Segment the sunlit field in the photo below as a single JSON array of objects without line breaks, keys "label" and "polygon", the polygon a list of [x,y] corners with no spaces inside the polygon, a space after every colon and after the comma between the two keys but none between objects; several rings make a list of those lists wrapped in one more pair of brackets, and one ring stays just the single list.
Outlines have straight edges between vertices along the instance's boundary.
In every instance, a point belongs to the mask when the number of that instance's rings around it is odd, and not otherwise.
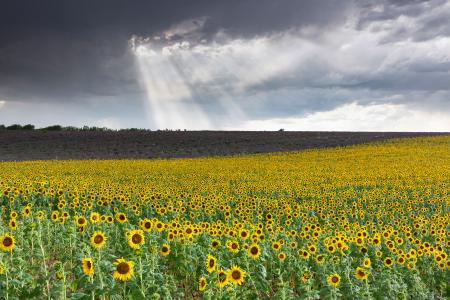
[{"label": "sunlit field", "polygon": [[357,146],[296,152],[227,157],[160,160],[44,161],[0,163],[0,299],[30,298],[47,299],[178,299],[182,298],[243,299],[271,298],[288,299],[346,298],[351,299],[444,299],[450,297],[450,136],[402,139]]}]

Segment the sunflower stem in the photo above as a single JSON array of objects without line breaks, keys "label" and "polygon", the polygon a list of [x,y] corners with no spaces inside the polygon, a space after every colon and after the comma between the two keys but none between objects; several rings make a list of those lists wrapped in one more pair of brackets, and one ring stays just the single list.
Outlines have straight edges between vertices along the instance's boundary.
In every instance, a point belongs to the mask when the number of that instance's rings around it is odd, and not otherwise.
[{"label": "sunflower stem", "polygon": [[6,299],[8,300],[9,298],[9,285],[8,270],[10,264],[4,269],[6,269],[5,271],[6,287]]},{"label": "sunflower stem", "polygon": [[[252,277],[253,276],[249,276],[249,279],[255,291],[256,295],[258,295],[258,290]],[[250,270],[249,261],[247,257],[246,256],[245,261],[246,266],[248,273]]]},{"label": "sunflower stem", "polygon": [[[95,300],[95,292],[93,289],[91,292],[91,299],[94,300]],[[89,279],[90,283],[93,284],[93,276],[90,276]]]},{"label": "sunflower stem", "polygon": [[34,264],[34,257],[33,259],[34,255],[33,256],[34,252],[34,225],[31,229],[31,263],[32,267]]},{"label": "sunflower stem", "polygon": [[39,233],[38,235],[39,243],[43,259],[43,264],[46,281],[47,293],[47,297],[49,300],[51,299],[50,290],[50,286],[48,278],[48,272],[46,263],[45,258],[45,251],[43,246],[42,237],[41,227],[41,223],[39,221]]},{"label": "sunflower stem", "polygon": [[[99,249],[98,252],[98,257],[97,255],[98,259],[97,258],[98,266],[98,271],[100,282],[100,288],[102,292],[104,287],[104,286],[102,274],[100,266],[101,258],[101,249]],[[96,264],[97,266],[97,263]]]},{"label": "sunflower stem", "polygon": [[61,263],[61,271],[63,275],[63,284],[62,289],[63,299],[67,299],[66,286],[66,278],[64,270],[64,265],[65,264]]},{"label": "sunflower stem", "polygon": [[145,299],[145,290],[143,278],[143,269],[141,255],[139,255],[139,259],[140,275],[141,287],[141,291]]}]

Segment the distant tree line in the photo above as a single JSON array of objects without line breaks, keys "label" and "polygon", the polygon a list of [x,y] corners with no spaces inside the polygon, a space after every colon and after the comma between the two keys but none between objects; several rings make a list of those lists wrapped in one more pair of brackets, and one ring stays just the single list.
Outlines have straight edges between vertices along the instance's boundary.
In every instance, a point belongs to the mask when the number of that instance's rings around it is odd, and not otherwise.
[{"label": "distant tree line", "polygon": [[51,131],[115,131],[106,127],[87,126],[79,127],[69,126],[53,125],[36,129],[34,125],[30,124],[25,125],[15,124],[14,124],[7,126],[0,124],[0,130],[30,130]]},{"label": "distant tree line", "polygon": [[[0,123],[0,130],[21,130],[23,131],[28,130],[51,131],[100,131],[104,132],[121,131],[152,131],[151,129],[133,128],[122,129],[116,130],[105,127],[87,126],[80,127],[70,126],[53,125],[41,128],[35,128],[35,126],[31,124],[22,125],[18,124],[14,124],[7,126]],[[172,131],[182,131],[181,129],[159,129],[155,131],[165,131],[163,132]],[[183,131],[186,131],[184,128]]]}]

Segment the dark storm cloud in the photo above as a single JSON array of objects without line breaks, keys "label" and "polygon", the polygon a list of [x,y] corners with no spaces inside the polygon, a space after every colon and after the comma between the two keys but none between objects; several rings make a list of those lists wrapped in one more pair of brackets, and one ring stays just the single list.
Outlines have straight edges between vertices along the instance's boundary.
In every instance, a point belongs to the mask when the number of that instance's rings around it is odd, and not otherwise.
[{"label": "dark storm cloud", "polygon": [[361,12],[359,19],[359,28],[364,29],[376,22],[385,22],[397,20],[402,17],[416,18],[415,24],[407,24],[398,27],[389,34],[383,41],[386,42],[395,42],[406,39],[412,39],[416,41],[423,41],[432,39],[438,36],[450,36],[450,10],[443,6],[449,1],[445,0],[417,0],[413,1],[405,0],[386,0],[382,1],[370,1],[360,6],[364,8]]},{"label": "dark storm cloud", "polygon": [[339,1],[271,1],[267,0],[235,1],[115,1],[108,0],[92,1],[61,1],[16,1],[3,4],[0,13],[0,95],[9,100],[35,101],[44,99],[48,101],[79,101],[88,96],[125,96],[139,90],[135,77],[133,59],[129,52],[128,41],[131,35],[150,36],[186,19],[206,16],[208,21],[202,33],[207,37],[221,29],[237,36],[251,36],[308,24],[329,25],[340,20],[346,6]]}]

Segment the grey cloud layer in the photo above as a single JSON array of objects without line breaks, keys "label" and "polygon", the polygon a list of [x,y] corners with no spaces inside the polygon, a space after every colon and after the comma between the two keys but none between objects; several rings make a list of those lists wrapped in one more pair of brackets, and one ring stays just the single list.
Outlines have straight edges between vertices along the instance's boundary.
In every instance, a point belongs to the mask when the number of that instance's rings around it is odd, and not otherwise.
[{"label": "grey cloud layer", "polygon": [[[450,109],[450,58],[448,49],[450,32],[450,1],[437,0],[423,1],[300,1],[290,0],[202,1],[90,1],[64,2],[55,0],[36,3],[15,2],[7,5],[0,13],[0,101],[38,104],[44,102],[60,106],[66,103],[77,103],[98,108],[102,104],[112,106],[125,127],[133,118],[129,112],[138,110],[148,96],[139,74],[135,54],[128,44],[132,36],[140,37],[145,48],[160,51],[163,47],[174,52],[166,56],[190,91],[191,99],[185,99],[186,103],[195,103],[204,112],[218,115],[216,126],[220,127],[225,103],[216,99],[226,97],[236,103],[248,118],[265,118],[284,117],[331,109],[353,101],[360,103],[401,103],[428,110]],[[108,118],[107,112],[97,111],[99,118]],[[190,43],[186,49],[176,48],[186,41]],[[211,58],[215,50],[216,59]]]}]

